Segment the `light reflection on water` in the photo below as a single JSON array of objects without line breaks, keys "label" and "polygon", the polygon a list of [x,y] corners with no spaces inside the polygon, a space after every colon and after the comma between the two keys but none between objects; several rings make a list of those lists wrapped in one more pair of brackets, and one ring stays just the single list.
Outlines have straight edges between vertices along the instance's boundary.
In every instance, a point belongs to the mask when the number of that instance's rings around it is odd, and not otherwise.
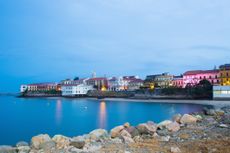
[{"label": "light reflection on water", "polygon": [[56,115],[55,116],[56,120],[56,124],[59,125],[61,124],[62,116],[62,102],[59,98],[56,103]]},{"label": "light reflection on water", "polygon": [[100,102],[99,115],[99,123],[98,127],[101,128],[106,129],[107,128],[106,121],[107,123],[106,118],[106,103],[103,101]]}]

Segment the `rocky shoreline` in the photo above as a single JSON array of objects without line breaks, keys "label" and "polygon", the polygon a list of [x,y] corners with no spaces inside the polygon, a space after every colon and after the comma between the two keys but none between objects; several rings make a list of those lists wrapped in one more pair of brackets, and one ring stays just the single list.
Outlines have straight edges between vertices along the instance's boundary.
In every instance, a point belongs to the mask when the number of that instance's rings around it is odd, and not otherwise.
[{"label": "rocky shoreline", "polygon": [[19,142],[14,146],[0,146],[0,153],[169,153],[219,153],[227,153],[230,149],[230,107],[225,107],[220,109],[206,109],[202,112],[181,115],[177,114],[170,120],[166,120],[157,124],[151,121],[134,126],[133,126],[128,123],[115,127],[109,132],[103,129],[97,129],[87,134],[81,136],[77,136],[72,138],[61,135],[56,135],[51,138],[48,134],[43,134],[33,137],[30,143],[24,142]]}]

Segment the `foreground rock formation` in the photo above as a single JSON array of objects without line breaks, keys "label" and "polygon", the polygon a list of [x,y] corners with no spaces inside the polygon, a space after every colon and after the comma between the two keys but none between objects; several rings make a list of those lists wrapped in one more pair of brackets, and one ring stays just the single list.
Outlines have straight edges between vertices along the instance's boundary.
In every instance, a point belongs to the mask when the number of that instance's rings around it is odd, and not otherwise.
[{"label": "foreground rock formation", "polygon": [[171,120],[167,120],[157,124],[151,121],[146,123],[142,123],[136,126],[132,126],[128,123],[115,127],[109,132],[103,129],[96,129],[88,134],[71,138],[61,135],[56,135],[51,138],[47,133],[32,137],[30,144],[26,142],[20,142],[15,145],[17,146],[0,146],[0,153],[169,153],[226,153],[230,152],[230,108],[217,109],[219,110],[207,109],[202,112],[197,113],[180,115],[181,114],[176,114]]}]

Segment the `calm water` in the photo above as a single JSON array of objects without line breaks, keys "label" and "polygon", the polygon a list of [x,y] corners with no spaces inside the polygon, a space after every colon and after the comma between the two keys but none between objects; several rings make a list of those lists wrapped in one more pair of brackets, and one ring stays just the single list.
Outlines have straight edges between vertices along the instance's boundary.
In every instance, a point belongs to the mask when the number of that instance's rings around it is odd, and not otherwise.
[{"label": "calm water", "polygon": [[199,105],[183,104],[173,104],[151,103],[123,102],[80,99],[50,98],[18,98],[11,96],[0,96],[0,144],[8,144],[13,145],[17,142],[23,140],[29,142],[32,136],[43,133],[47,133],[52,136],[56,134],[62,134],[68,136],[74,136],[87,133],[97,128],[104,128],[108,130],[115,126],[120,125],[126,122],[130,122],[133,125],[151,120],[155,122],[159,122],[166,119],[170,119],[175,113],[179,113],[183,114],[202,110],[203,106]]}]

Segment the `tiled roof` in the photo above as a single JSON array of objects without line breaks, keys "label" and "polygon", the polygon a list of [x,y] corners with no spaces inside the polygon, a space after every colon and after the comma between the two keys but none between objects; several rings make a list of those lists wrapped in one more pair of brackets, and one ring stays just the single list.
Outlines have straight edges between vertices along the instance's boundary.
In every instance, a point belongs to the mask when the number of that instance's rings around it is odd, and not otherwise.
[{"label": "tiled roof", "polygon": [[188,71],[183,74],[186,75],[194,75],[199,74],[212,73],[217,73],[220,71],[218,70],[196,70],[192,71]]},{"label": "tiled roof", "polygon": [[28,86],[53,86],[58,84],[56,83],[35,83],[31,84],[28,84]]}]

